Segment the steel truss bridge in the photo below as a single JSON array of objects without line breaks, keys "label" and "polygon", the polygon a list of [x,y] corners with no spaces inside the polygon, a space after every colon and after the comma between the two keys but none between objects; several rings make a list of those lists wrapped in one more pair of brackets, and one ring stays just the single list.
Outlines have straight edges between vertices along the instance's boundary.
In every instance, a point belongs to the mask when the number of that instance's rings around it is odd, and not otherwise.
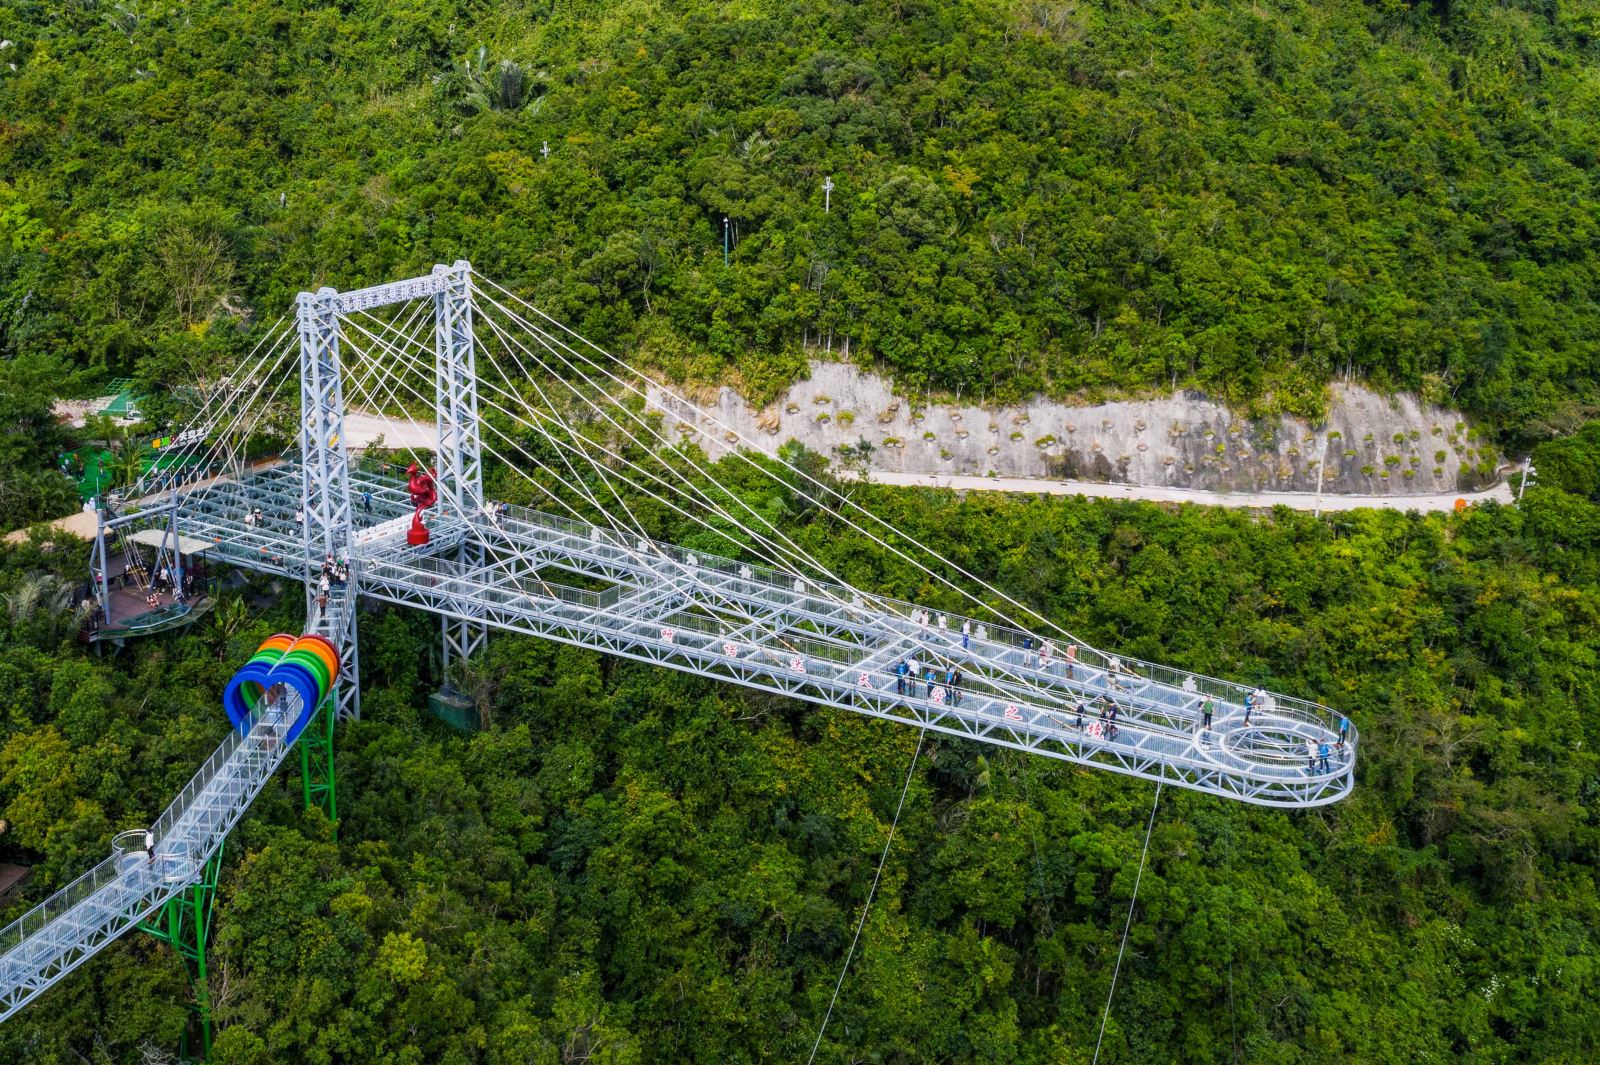
[{"label": "steel truss bridge", "polygon": [[[764,530],[685,478],[665,435],[644,442],[661,464],[653,473],[617,440],[649,419],[612,394],[628,383],[583,349],[587,343],[460,262],[422,277],[351,292],[301,293],[293,327],[278,338],[280,360],[300,393],[296,455],[258,468],[238,460],[265,382],[244,379],[188,436],[208,442],[229,472],[206,481],[153,490],[130,508],[172,537],[174,566],[198,543],[211,559],[304,583],[308,625],[338,649],[343,669],[335,690],[298,742],[308,801],[334,814],[333,721],[359,716],[358,601],[363,597],[439,615],[446,668],[480,651],[490,628],[529,634],[843,710],[1258,805],[1301,809],[1337,801],[1352,789],[1358,736],[1336,714],[1313,703],[1094,650],[1037,617],[1025,626],[976,596],[970,614],[932,610],[851,587],[827,572],[770,521]],[[141,925],[173,943],[191,965],[205,1048],[209,1047],[204,957],[217,864],[226,834],[287,754],[282,708],[231,734],[156,825],[153,860],[120,837],[113,856],[0,933],[0,1021],[14,1013],[119,935]],[[366,409],[432,409],[421,424],[438,472],[439,502],[429,516],[429,542],[408,544],[412,510],[402,478],[352,462],[345,429],[348,390],[363,395]],[[660,542],[628,510],[617,484],[693,516],[715,510],[746,533],[744,557],[722,557]],[[484,452],[565,508],[488,505],[484,495]],[[917,565],[940,579],[958,568],[923,550]],[[321,586],[324,561],[348,562],[348,579]],[[548,487],[551,478],[579,491],[579,507]],[[537,381],[573,390],[563,408]],[[571,430],[574,408],[603,433]],[[824,509],[861,528],[818,493]],[[527,439],[550,445],[538,460]],[[574,388],[575,375],[600,388]]]}]

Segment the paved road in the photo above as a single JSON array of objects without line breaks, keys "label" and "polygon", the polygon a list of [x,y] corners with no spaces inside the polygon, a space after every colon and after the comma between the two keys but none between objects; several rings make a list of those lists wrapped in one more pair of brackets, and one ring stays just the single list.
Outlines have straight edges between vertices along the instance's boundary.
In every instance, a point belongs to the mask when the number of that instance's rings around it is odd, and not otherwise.
[{"label": "paved road", "polygon": [[[1174,502],[1249,508],[1268,508],[1279,505],[1306,511],[1345,511],[1370,508],[1432,512],[1452,510],[1463,498],[1469,505],[1493,499],[1504,504],[1512,501],[1511,489],[1505,482],[1476,493],[1457,492],[1423,495],[1354,495],[1301,492],[1224,492],[1170,487],[1032,478],[916,474],[873,471],[868,476],[875,483],[899,486],[944,488]],[[436,447],[436,428],[430,423],[417,423],[350,411],[346,416],[346,434],[351,446],[362,447],[382,435],[387,446],[429,448]]]},{"label": "paved road", "polygon": [[345,432],[349,446],[357,448],[368,447],[381,436],[385,448],[414,448],[432,450],[437,448],[437,427],[433,422],[391,418],[384,416],[347,410],[345,417]]},{"label": "paved road", "polygon": [[[1513,501],[1510,486],[1502,483],[1481,492],[1420,495],[1355,495],[1288,492],[1221,492],[1198,489],[1032,478],[916,474],[874,471],[869,474],[870,481],[886,485],[1130,499],[1250,508],[1268,508],[1279,505],[1306,511],[1345,511],[1370,508],[1432,512],[1452,510],[1463,498],[1469,505],[1493,499],[1504,504]],[[346,416],[346,435],[352,447],[366,446],[381,434],[387,446],[429,448],[436,447],[436,430],[431,423],[417,423],[350,411]]]},{"label": "paved road", "polygon": [[1097,498],[1131,499],[1251,508],[1268,508],[1279,505],[1307,511],[1345,511],[1368,508],[1427,511],[1450,511],[1460,499],[1470,505],[1490,500],[1506,503],[1512,502],[1511,488],[1503,483],[1481,492],[1392,496],[1325,494],[1290,492],[1221,492],[1197,489],[1028,478],[914,474],[873,471],[867,476],[871,482],[890,485],[1058,495],[1078,495]]},{"label": "paved road", "polygon": [[[1249,508],[1269,508],[1280,504],[1303,511],[1347,511],[1367,508],[1430,512],[1451,511],[1461,499],[1470,505],[1491,500],[1509,504],[1513,499],[1510,486],[1503,482],[1480,492],[1390,496],[1327,494],[1287,492],[1221,492],[1197,489],[1028,478],[917,474],[874,471],[869,474],[871,482],[895,486],[944,488],[966,491],[992,491],[1170,502]],[[386,447],[436,448],[437,430],[432,424],[397,421],[377,415],[349,412],[346,416],[346,434],[350,447],[366,447],[381,436]],[[49,524],[90,540],[96,527],[94,514],[78,513]],[[26,531],[18,530],[6,538],[15,541],[26,539]]]}]

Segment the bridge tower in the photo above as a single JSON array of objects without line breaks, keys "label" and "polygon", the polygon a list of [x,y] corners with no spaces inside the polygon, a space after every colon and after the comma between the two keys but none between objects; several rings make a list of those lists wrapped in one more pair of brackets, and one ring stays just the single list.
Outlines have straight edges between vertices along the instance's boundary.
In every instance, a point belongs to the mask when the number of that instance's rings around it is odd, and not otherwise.
[{"label": "bridge tower", "polygon": [[[319,610],[319,558],[352,558],[353,529],[348,452],[345,436],[340,345],[342,315],[428,298],[433,302],[437,481],[440,514],[474,518],[484,505],[470,263],[460,259],[450,266],[436,265],[428,276],[342,293],[327,287],[298,296],[302,394],[300,441],[303,457],[304,538],[308,568],[304,575],[307,612],[313,630],[334,642],[346,664],[332,711],[338,719],[359,718],[359,680],[357,611],[361,574],[352,559],[349,582],[331,589],[327,610]],[[330,720],[306,729],[304,764],[307,801],[335,812]],[[488,627],[481,621],[445,616],[442,621],[442,660],[447,681],[452,662],[463,662],[485,645]],[[483,566],[483,543],[469,539],[451,549],[457,562],[470,571]]]},{"label": "bridge tower", "polygon": [[[431,276],[438,279],[441,287],[435,296],[436,414],[438,429],[438,481],[443,507],[463,516],[476,515],[484,507],[478,397],[474,347],[471,269],[469,263],[460,259],[451,266],[435,265]],[[487,626],[481,621],[456,619],[442,615],[442,671],[447,690],[451,683],[451,661],[463,663],[487,643]],[[468,537],[456,548],[456,561],[465,571],[479,571],[485,562],[482,542]]]},{"label": "bridge tower", "polygon": [[316,559],[350,557],[352,521],[348,456],[345,437],[340,350],[339,293],[327,286],[314,293],[302,292],[296,299],[301,361],[301,416],[299,437],[302,456],[303,537],[308,568],[303,574],[308,630],[328,638],[339,650],[344,670],[336,692],[338,718],[359,718],[359,673],[357,651],[356,599],[360,575],[352,568],[348,583],[331,589],[325,610],[318,603],[321,572]]}]

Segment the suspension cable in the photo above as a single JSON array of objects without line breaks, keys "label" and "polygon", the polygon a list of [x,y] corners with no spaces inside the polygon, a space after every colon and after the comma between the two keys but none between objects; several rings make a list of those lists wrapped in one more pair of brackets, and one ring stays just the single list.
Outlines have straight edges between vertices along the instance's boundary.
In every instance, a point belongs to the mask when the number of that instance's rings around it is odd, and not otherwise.
[{"label": "suspension cable", "polygon": [[[836,603],[853,615],[859,615],[860,608],[825,585],[818,586],[797,571],[795,560],[799,562],[799,568],[820,571],[830,580],[858,596],[862,594],[808,551],[799,545],[725,485],[713,474],[686,455],[685,460],[698,472],[757,519],[774,531],[781,540],[792,546],[786,549],[764,535],[750,528],[705,493],[684,472],[662,462],[665,468],[687,486],[718,514],[735,525],[737,529],[761,543],[767,544],[782,556],[793,556],[793,560],[772,562],[777,568],[797,576],[808,585],[809,593]],[[510,349],[511,344],[522,350],[547,374],[559,381],[637,447],[654,456],[654,452],[627,428],[619,424],[602,410],[593,400],[552,370],[550,366],[520,342],[508,337],[490,315],[484,315],[483,319],[517,362],[519,370],[538,388],[533,376]],[[603,398],[643,426],[646,431],[670,449],[672,445],[660,433],[614,397],[607,395],[604,389],[552,347],[549,338],[535,327],[527,326],[541,344],[588,384],[594,387]],[[1020,673],[1004,662],[990,662],[989,665],[1010,678],[1031,694],[1042,697],[1046,694],[1036,679]],[[881,546],[925,570],[925,566],[908,556],[902,551],[872,534],[833,509],[825,502],[818,501],[818,505],[826,512],[834,515]],[[957,662],[935,645],[924,645],[923,649],[936,663],[947,670]],[[641,472],[681,495],[684,489],[675,485],[668,485],[652,472],[640,469]],[[515,320],[521,319],[491,297],[485,296],[488,302]],[[593,444],[636,470],[640,467],[597,444]],[[537,413],[523,396],[516,396],[515,400],[533,413]],[[1103,696],[1120,707],[1120,703],[1108,692]],[[608,377],[625,387],[630,386],[607,372]],[[770,477],[770,473],[758,466],[762,475]]]},{"label": "suspension cable", "polygon": [[1134,911],[1162,788],[1164,782],[1158,781],[1150,814],[1133,892],[1130,901],[1118,955],[1114,968],[1094,1054],[1092,1065],[1098,1061],[1117,981],[1126,947]]},{"label": "suspension cable", "polygon": [[926,727],[920,729],[918,739],[883,850],[848,951],[808,1060],[808,1065],[814,1062],[832,1012],[837,1002],[871,907],[893,840],[926,735]]},{"label": "suspension cable", "polygon": [[[755,629],[764,631],[778,644],[794,651],[794,647],[780,632],[756,617],[747,606],[737,601],[728,600],[705,582],[703,577],[692,567],[668,555],[661,558],[679,570],[693,584],[709,592]],[[622,551],[639,562],[648,565],[648,560],[628,545],[629,533],[619,528],[611,518],[609,511],[584,486],[574,470],[572,474],[573,485],[601,515],[619,536]],[[540,489],[565,508],[579,521],[588,521],[582,515],[563,500],[551,493],[526,473],[489,445],[480,443],[485,450],[510,470]],[[348,323],[388,351],[405,368],[415,370],[421,365],[420,360],[387,341],[372,334],[358,323],[351,321]],[[513,438],[509,436],[491,422],[483,421],[482,425],[503,438],[533,463],[559,481],[559,475],[526,450]],[[698,517],[632,482],[627,482],[633,487],[693,520],[698,521],[714,532],[718,531]],[[518,423],[541,432],[545,431],[499,406],[491,400],[485,400],[486,404],[504,413]],[[571,471],[571,463],[566,463],[559,442],[546,432],[546,437]],[[426,400],[402,377],[398,377],[399,383],[425,404]],[[630,531],[645,539],[649,539],[644,530],[635,523]],[[768,649],[756,643],[755,648],[765,654],[773,653]],[[588,456],[584,455],[592,467],[599,469],[599,464]],[[390,398],[404,409],[404,405],[398,403],[398,399],[390,389]],[[620,508],[623,514],[629,513],[623,504]],[[411,417],[407,410],[407,418]]]},{"label": "suspension cable", "polygon": [[[1083,644],[1078,638],[1034,609],[1022,603],[901,531],[830,486],[794,464],[779,458],[779,462],[811,483],[905,540],[980,586],[1052,628],[1072,642]],[[604,356],[636,377],[644,377],[640,372],[494,281],[474,271],[475,276]],[[916,566],[932,578],[992,613],[1003,622],[1013,625],[1017,624],[1002,612],[952,581],[894,548],[899,556]],[[697,410],[706,418],[747,445],[756,446],[745,435],[675,393],[670,393],[676,398]],[[515,321],[532,332],[543,333],[538,327],[486,296],[494,304]],[[550,337],[549,339],[614,379],[614,375],[568,345]],[[738,449],[730,449],[730,452],[759,467]],[[820,504],[831,513],[848,522],[842,515],[825,504]],[[637,387],[618,381],[636,393],[641,394]],[[870,534],[849,523],[866,536]],[[1084,643],[1085,649],[1093,650]]]}]

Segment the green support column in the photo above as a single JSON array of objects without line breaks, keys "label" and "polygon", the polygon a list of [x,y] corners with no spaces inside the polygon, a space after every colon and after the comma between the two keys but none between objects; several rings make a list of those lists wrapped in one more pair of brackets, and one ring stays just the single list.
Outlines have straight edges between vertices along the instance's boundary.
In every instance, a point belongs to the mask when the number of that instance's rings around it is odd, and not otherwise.
[{"label": "green support column", "polygon": [[337,701],[335,693],[330,693],[300,736],[298,743],[301,757],[301,766],[305,809],[321,808],[332,826],[337,824],[336,784],[334,754],[334,730],[337,714]]},{"label": "green support column", "polygon": [[184,1031],[178,1050],[183,1061],[210,1061],[212,1032],[207,974],[207,949],[213,907],[224,848],[220,847],[205,864],[200,879],[164,903],[154,916],[138,927],[172,947],[183,960],[193,994],[192,1010],[199,1032],[199,1057],[192,1054],[189,1028]]}]

